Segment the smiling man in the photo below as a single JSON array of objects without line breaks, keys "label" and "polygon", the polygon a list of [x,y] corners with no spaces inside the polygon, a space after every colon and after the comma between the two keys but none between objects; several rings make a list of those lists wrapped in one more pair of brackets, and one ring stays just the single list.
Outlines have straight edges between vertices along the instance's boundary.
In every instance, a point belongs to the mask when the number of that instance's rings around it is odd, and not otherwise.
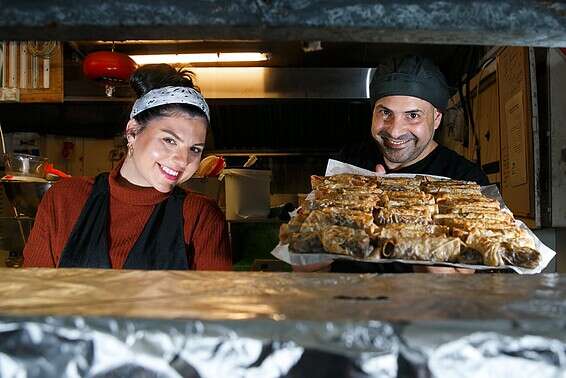
[{"label": "smiling man", "polygon": [[[481,185],[488,185],[489,181],[478,165],[471,162],[455,152],[437,143],[434,139],[434,134],[440,125],[443,113],[447,108],[449,97],[449,90],[444,76],[432,61],[418,56],[409,56],[401,59],[393,59],[386,65],[377,70],[370,86],[370,96],[374,105],[371,130],[372,137],[358,144],[347,147],[340,152],[338,160],[381,173],[410,173],[443,176],[459,180],[474,181]],[[448,273],[473,273],[473,270],[460,270],[453,268],[425,268],[397,263],[383,264],[365,263],[339,259],[332,263],[330,269],[334,272],[365,273],[370,272],[388,273],[423,272]],[[326,267],[314,267],[308,270],[327,269]]]},{"label": "smiling man", "polygon": [[370,86],[370,96],[374,105],[371,130],[372,139],[344,148],[338,156],[338,160],[381,173],[412,173],[445,176],[453,179],[474,181],[481,185],[488,185],[488,179],[478,166],[451,150],[434,142],[434,133],[441,124],[442,114],[446,110],[449,98],[449,90],[444,76],[432,61],[418,56],[409,56],[401,59],[394,59],[378,69]]}]

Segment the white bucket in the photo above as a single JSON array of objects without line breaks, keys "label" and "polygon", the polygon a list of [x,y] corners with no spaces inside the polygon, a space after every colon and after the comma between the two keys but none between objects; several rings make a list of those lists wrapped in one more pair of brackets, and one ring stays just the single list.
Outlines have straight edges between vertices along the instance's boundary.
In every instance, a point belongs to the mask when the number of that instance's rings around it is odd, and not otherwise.
[{"label": "white bucket", "polygon": [[225,177],[226,205],[226,219],[231,220],[235,220],[253,218],[266,218],[270,210],[270,192],[271,170],[235,169],[224,169],[222,173]]}]

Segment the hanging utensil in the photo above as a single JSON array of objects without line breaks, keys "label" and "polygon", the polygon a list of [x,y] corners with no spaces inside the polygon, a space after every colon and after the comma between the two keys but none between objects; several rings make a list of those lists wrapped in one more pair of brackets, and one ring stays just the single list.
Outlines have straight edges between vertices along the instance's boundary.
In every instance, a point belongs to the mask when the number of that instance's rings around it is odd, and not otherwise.
[{"label": "hanging utensil", "polygon": [[258,159],[256,155],[253,154],[249,156],[248,160],[244,163],[243,167],[245,168],[249,168],[254,165],[257,161]]},{"label": "hanging utensil", "polygon": [[6,154],[6,150],[5,141],[1,125],[0,123],[0,138],[1,142],[2,152],[3,155]]}]

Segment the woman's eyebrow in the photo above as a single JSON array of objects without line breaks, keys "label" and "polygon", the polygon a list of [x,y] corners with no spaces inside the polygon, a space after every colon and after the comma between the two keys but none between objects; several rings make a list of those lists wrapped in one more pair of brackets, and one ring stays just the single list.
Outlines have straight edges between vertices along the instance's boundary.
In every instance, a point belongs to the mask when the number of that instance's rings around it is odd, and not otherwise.
[{"label": "woman's eyebrow", "polygon": [[183,139],[175,133],[173,131],[166,129],[161,129],[161,131],[169,134],[181,142],[183,142]]}]

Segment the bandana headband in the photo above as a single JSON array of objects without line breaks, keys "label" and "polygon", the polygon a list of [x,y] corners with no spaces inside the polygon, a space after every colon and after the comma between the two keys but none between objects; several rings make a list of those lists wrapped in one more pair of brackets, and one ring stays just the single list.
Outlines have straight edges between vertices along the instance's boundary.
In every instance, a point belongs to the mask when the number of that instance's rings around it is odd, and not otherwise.
[{"label": "bandana headband", "polygon": [[154,107],[169,104],[187,104],[196,106],[204,112],[209,123],[210,121],[210,113],[209,108],[203,96],[199,92],[192,88],[186,87],[180,87],[169,86],[151,90],[135,101],[129,118],[132,119],[137,115],[146,110]]}]

